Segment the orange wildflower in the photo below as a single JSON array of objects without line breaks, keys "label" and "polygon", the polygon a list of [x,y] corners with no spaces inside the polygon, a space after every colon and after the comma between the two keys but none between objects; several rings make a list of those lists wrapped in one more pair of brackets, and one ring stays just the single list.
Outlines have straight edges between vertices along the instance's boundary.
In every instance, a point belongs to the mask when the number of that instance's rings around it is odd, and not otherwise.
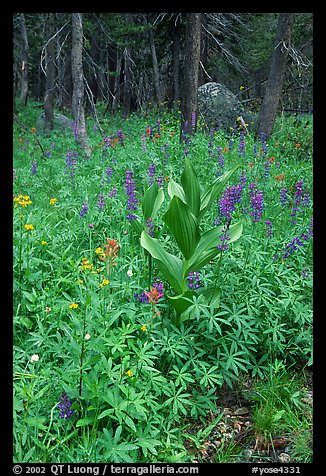
[{"label": "orange wildflower", "polygon": [[274,158],[273,156],[269,158],[269,161],[270,163],[275,161],[275,156]]},{"label": "orange wildflower", "polygon": [[163,296],[163,293],[159,292],[156,287],[151,287],[149,292],[144,292],[147,297],[148,297],[150,305],[151,304],[157,304],[158,300]]},{"label": "orange wildflower", "polygon": [[301,144],[300,143],[296,143],[295,146],[295,147],[299,147],[297,148],[301,147]]},{"label": "orange wildflower", "polygon": [[277,175],[274,177],[278,180],[284,180],[285,176],[284,174],[279,174],[281,175]]},{"label": "orange wildflower", "polygon": [[116,240],[112,239],[107,239],[107,244],[103,244],[102,246],[103,246],[102,252],[98,253],[98,257],[103,261],[108,261],[110,266],[114,266],[116,265],[115,260],[117,259],[120,247],[120,246]]}]

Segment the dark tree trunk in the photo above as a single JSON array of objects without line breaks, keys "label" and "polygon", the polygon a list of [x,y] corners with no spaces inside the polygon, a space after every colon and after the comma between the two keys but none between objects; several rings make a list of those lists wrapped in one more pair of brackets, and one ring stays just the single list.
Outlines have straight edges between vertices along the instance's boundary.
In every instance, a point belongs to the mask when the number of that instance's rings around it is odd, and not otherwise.
[{"label": "dark tree trunk", "polygon": [[179,102],[180,98],[180,91],[179,87],[180,75],[180,27],[176,26],[173,30],[172,56],[172,67],[173,77],[172,81],[173,83],[173,100],[175,105],[177,106]]},{"label": "dark tree trunk", "polygon": [[28,96],[28,86],[29,72],[28,68],[29,54],[29,45],[26,27],[24,13],[20,13],[20,28],[22,40],[22,53],[21,76],[21,93],[20,98],[24,105],[26,105]]},{"label": "dark tree trunk", "polygon": [[153,73],[154,85],[156,100],[158,104],[162,101],[162,92],[161,94],[159,75],[158,64],[156,51],[154,39],[154,36],[152,28],[149,31],[149,38],[151,53],[152,59]]},{"label": "dark tree trunk", "polygon": [[292,27],[294,18],[294,13],[279,13],[275,42],[275,44],[265,92],[262,106],[259,114],[256,132],[256,136],[260,137],[262,133],[265,133],[267,138],[272,134],[273,127],[276,117],[279,101],[281,97],[288,54],[291,38]]},{"label": "dark tree trunk", "polygon": [[46,48],[46,88],[44,100],[45,125],[49,130],[53,130],[54,111],[53,113],[53,104],[55,85],[55,40],[53,37],[55,32],[54,29],[54,13],[49,13],[48,16],[47,26],[48,38],[48,42]]},{"label": "dark tree trunk", "polygon": [[122,57],[121,52],[119,48],[117,48],[116,61],[115,77],[114,86],[112,105],[112,110],[113,114],[115,114],[117,110],[119,104],[120,94],[120,80],[122,61]]},{"label": "dark tree trunk", "polygon": [[[132,67],[131,60],[131,48],[126,47],[124,51],[124,71],[123,104],[123,116],[126,117],[130,114],[131,104],[131,65]],[[128,26],[132,21],[132,17],[130,13],[126,13],[125,19]]]},{"label": "dark tree trunk", "polygon": [[198,103],[197,99],[200,55],[201,31],[201,13],[185,13],[186,18],[185,43],[184,81],[181,105],[182,120],[180,136],[182,140],[183,135],[182,131],[191,134],[195,132],[196,126]]},{"label": "dark tree trunk", "polygon": [[75,137],[77,142],[81,147],[86,155],[90,156],[90,149],[88,143],[83,102],[84,98],[84,78],[82,60],[83,36],[82,13],[72,13],[72,39],[71,62],[73,87],[72,102],[72,112],[75,123]]}]

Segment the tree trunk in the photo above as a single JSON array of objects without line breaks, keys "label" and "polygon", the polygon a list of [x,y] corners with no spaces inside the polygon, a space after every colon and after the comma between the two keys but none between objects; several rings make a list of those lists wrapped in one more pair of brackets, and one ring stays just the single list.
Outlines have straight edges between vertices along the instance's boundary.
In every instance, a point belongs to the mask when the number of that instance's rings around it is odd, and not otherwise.
[{"label": "tree trunk", "polygon": [[[131,102],[131,49],[127,46],[124,51],[124,71],[123,104],[123,116],[126,117],[130,114]],[[126,25],[130,24],[132,21],[132,17],[130,13],[126,13]]]},{"label": "tree trunk", "polygon": [[198,102],[197,98],[198,92],[199,63],[200,59],[201,27],[201,13],[185,13],[186,19],[185,39],[186,41],[185,51],[184,76],[184,86],[181,105],[182,120],[180,136],[182,140],[183,133],[193,134],[196,129]]},{"label": "tree trunk", "polygon": [[45,127],[52,131],[53,128],[54,115],[53,108],[53,104],[55,85],[55,40],[53,37],[55,32],[54,29],[54,13],[49,13],[48,16],[47,26],[48,38],[48,42],[46,48],[46,88],[44,101],[45,123]]},{"label": "tree trunk", "polygon": [[267,138],[272,134],[273,127],[276,117],[278,104],[281,97],[284,78],[286,65],[291,38],[292,27],[294,18],[294,13],[280,13],[278,19],[277,29],[276,33],[275,44],[265,92],[262,106],[259,114],[256,132],[256,136],[260,137],[262,133],[265,133]]},{"label": "tree trunk", "polygon": [[115,75],[114,88],[113,95],[114,93],[112,104],[112,113],[115,114],[117,110],[118,104],[119,106],[120,92],[120,80],[122,61],[122,57],[121,52],[119,47],[117,48],[116,61],[116,66]]},{"label": "tree trunk", "polygon": [[152,28],[149,31],[149,38],[151,53],[152,59],[153,73],[154,85],[156,100],[158,104],[162,101],[162,96],[160,86],[159,75],[158,64],[155,45],[154,38],[154,36]]},{"label": "tree trunk", "polygon": [[28,79],[29,75],[28,72],[29,50],[29,46],[27,33],[24,13],[20,13],[20,28],[22,40],[22,54],[21,77],[21,93],[20,98],[24,105],[28,104],[27,103],[28,93]]},{"label": "tree trunk", "polygon": [[179,87],[180,75],[180,27],[176,26],[173,30],[172,56],[173,88],[173,98],[174,104],[177,108],[180,98],[180,91]]},{"label": "tree trunk", "polygon": [[83,102],[84,96],[84,78],[82,60],[83,36],[82,13],[72,13],[72,39],[71,62],[73,87],[72,100],[72,112],[75,123],[75,137],[77,142],[82,148],[84,153],[88,156],[90,155],[90,149],[88,143]]}]

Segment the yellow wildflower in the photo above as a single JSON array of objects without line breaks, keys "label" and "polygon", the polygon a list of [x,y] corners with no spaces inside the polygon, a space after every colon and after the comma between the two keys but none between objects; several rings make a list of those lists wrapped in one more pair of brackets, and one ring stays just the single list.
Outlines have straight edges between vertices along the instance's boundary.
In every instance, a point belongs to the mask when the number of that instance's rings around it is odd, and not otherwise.
[{"label": "yellow wildflower", "polygon": [[25,224],[24,227],[26,230],[34,230],[34,226],[31,224]]},{"label": "yellow wildflower", "polygon": [[78,308],[78,304],[74,303],[71,303],[69,306],[69,308],[73,309],[77,309]]},{"label": "yellow wildflower", "polygon": [[50,198],[50,203],[49,201],[50,205],[55,205],[57,201],[57,198]]},{"label": "yellow wildflower", "polygon": [[42,240],[41,242],[41,246],[42,244],[43,246],[48,244],[47,243],[45,240]]},{"label": "yellow wildflower", "polygon": [[142,331],[145,332],[147,331],[147,329],[146,325],[142,325],[141,328]]},{"label": "yellow wildflower", "polygon": [[129,370],[125,372],[127,373],[125,373],[128,377],[132,377],[133,376],[133,372],[129,369]]},{"label": "yellow wildflower", "polygon": [[105,286],[109,284],[109,281],[107,279],[103,279],[103,280],[99,285],[99,287],[101,287]]}]

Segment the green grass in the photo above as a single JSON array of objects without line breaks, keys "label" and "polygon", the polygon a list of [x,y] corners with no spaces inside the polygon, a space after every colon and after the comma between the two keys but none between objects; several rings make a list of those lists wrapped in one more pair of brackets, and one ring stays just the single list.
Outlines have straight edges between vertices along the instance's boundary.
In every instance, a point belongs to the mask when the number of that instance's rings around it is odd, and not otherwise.
[{"label": "green grass", "polygon": [[[293,400],[295,382],[288,378],[281,384],[288,368],[299,370],[312,363],[312,157],[311,143],[312,125],[310,118],[280,118],[276,125],[276,132],[266,145],[251,134],[242,139],[238,133],[208,132],[203,124],[187,144],[179,144],[179,114],[161,108],[127,118],[98,115],[103,135],[92,117],[86,118],[92,159],[84,159],[71,132],[55,132],[46,137],[32,130],[42,106],[32,102],[26,109],[19,105],[18,117],[28,130],[15,123],[14,132],[14,225],[14,461],[22,462],[190,462],[196,457],[187,450],[186,431],[190,426],[207,420],[207,415],[216,414],[219,390],[225,384],[231,387],[247,374],[261,383],[255,418],[257,430],[268,438],[277,430],[297,435],[291,447],[297,459],[309,459],[309,414],[306,422]],[[243,235],[221,254],[222,261],[213,260],[202,269],[199,277],[202,288],[216,285],[217,268],[220,264],[218,285],[221,289],[220,305],[215,307],[200,296],[192,302],[180,326],[173,326],[173,313],[167,297],[173,291],[140,244],[138,236],[127,219],[126,170],[132,169],[138,208],[137,214],[142,217],[141,200],[149,184],[149,166],[155,165],[155,180],[162,184],[165,199],[154,223],[162,244],[170,253],[178,254],[178,247],[163,225],[162,217],[168,205],[168,183],[172,179],[179,183],[186,152],[190,158],[203,190],[222,172],[240,163],[241,167],[227,184],[235,186],[246,177],[241,200],[232,214],[232,223],[241,220],[243,224]],[[263,193],[264,203],[262,215],[256,223],[251,219],[251,183]],[[119,247],[114,263],[99,260],[98,249],[107,243],[107,239],[115,240]],[[163,296],[155,303],[140,302],[139,298],[154,282],[163,284]],[[213,228],[220,214],[217,200],[203,221],[203,229]],[[59,403],[65,391],[74,411],[69,418],[61,418]],[[230,447],[216,457],[221,462],[231,458]],[[67,166],[67,155],[76,157],[76,170]],[[266,219],[272,223],[273,237],[266,237]],[[286,204],[280,201],[281,188],[287,188]],[[284,363],[284,372],[274,372],[277,361]],[[21,196],[30,196],[31,204],[22,205]],[[84,217],[79,216],[86,201],[89,207]],[[119,128],[125,136],[122,144],[117,140]],[[104,209],[97,208],[103,193],[105,200]],[[301,202],[294,213],[295,202],[299,193]],[[43,158],[36,136],[47,154]],[[34,160],[37,174],[31,173]],[[108,147],[106,137],[113,139]]]}]

